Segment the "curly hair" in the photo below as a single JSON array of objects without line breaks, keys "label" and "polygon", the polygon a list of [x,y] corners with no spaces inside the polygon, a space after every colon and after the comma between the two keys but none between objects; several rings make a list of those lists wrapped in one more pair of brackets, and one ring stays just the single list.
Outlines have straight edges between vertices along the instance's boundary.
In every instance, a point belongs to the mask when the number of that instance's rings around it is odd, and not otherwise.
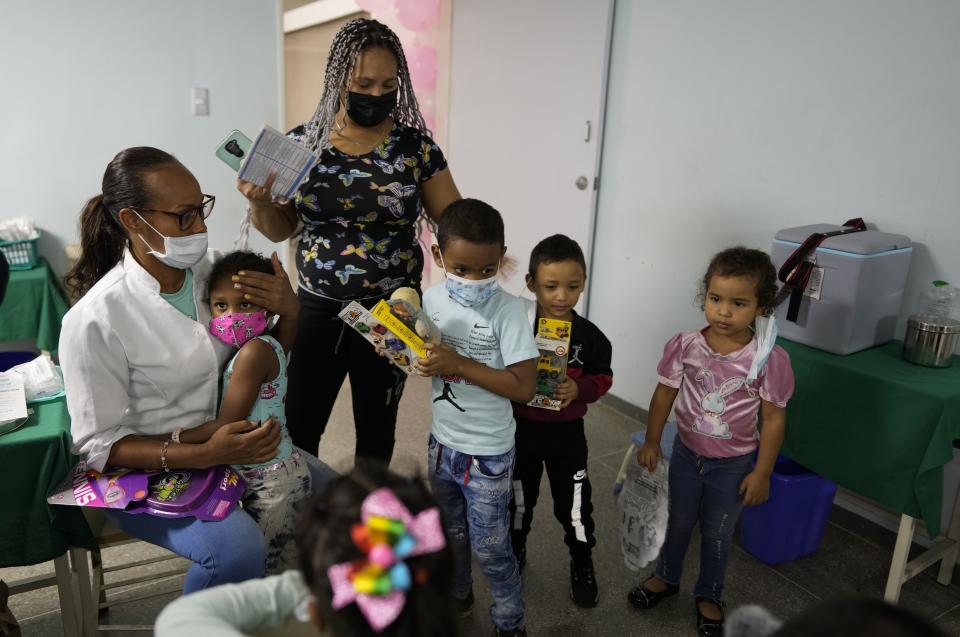
[{"label": "curly hair", "polygon": [[317,602],[318,609],[328,624],[333,635],[348,635],[360,637],[447,637],[457,634],[457,622],[450,596],[453,580],[453,562],[450,544],[440,551],[405,559],[415,576],[413,586],[407,593],[404,608],[396,620],[379,633],[374,632],[356,605],[350,604],[338,610],[331,608],[333,591],[326,573],[330,566],[366,557],[352,540],[351,529],[361,521],[361,505],[368,494],[381,487],[389,487],[413,515],[437,505],[421,479],[399,477],[378,462],[364,462],[348,474],[338,477],[314,499],[302,515],[298,537],[301,571]]},{"label": "curly hair", "polygon": [[208,283],[208,292],[212,289],[226,277],[230,277],[240,271],[251,271],[274,274],[274,270],[271,260],[257,253],[249,251],[235,251],[226,254],[216,261],[212,267]]},{"label": "curly hair", "polygon": [[700,284],[700,290],[697,298],[702,308],[705,301],[706,293],[713,276],[732,277],[750,276],[756,281],[756,294],[759,306],[765,314],[772,312],[776,308],[778,290],[776,270],[768,254],[759,250],[739,246],[726,249],[715,255],[711,260]]}]

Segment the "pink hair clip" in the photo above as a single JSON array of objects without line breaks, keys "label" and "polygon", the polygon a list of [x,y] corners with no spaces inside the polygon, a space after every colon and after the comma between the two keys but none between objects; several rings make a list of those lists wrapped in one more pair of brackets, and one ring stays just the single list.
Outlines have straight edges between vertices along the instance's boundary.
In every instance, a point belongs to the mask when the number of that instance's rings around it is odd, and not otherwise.
[{"label": "pink hair clip", "polygon": [[391,489],[384,487],[371,492],[364,500],[361,507],[361,523],[354,525],[351,535],[357,547],[367,555],[364,559],[336,564],[329,567],[327,573],[333,593],[332,608],[338,610],[351,603],[356,603],[374,631],[379,632],[392,623],[402,611],[413,578],[404,558],[441,551],[446,545],[438,509],[433,507],[413,516]]}]

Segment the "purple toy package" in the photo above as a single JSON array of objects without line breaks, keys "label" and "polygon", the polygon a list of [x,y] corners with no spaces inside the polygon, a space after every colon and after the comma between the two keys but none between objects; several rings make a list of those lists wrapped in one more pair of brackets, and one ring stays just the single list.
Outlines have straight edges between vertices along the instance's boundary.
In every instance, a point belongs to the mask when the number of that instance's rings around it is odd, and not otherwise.
[{"label": "purple toy package", "polygon": [[216,521],[225,518],[243,495],[246,485],[242,478],[228,466],[224,465],[202,470],[186,469],[164,473],[157,471],[109,468],[102,473],[90,470],[81,462],[46,500],[52,504],[107,508],[124,509],[131,513],[145,513],[162,517],[193,517],[206,521]]}]

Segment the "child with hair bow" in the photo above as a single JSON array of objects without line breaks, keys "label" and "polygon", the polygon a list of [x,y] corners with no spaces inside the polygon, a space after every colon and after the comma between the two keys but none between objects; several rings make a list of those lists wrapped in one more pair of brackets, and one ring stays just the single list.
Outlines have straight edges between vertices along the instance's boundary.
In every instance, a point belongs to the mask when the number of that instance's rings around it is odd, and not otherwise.
[{"label": "child with hair bow", "polygon": [[422,481],[399,477],[385,468],[368,464],[336,479],[304,512],[298,539],[302,568],[264,579],[218,587],[176,600],[160,614],[156,626],[157,637],[178,637],[184,634],[202,634],[206,637],[230,637],[312,623],[320,634],[339,636],[380,636],[399,637],[457,635],[457,622],[448,594],[452,579],[452,559],[436,505]]}]

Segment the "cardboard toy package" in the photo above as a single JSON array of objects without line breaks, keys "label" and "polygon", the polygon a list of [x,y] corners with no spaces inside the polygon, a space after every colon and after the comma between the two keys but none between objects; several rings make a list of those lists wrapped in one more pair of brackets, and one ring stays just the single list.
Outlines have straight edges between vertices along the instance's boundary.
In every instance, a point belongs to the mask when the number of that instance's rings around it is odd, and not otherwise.
[{"label": "cardboard toy package", "polygon": [[564,381],[570,344],[570,338],[572,322],[545,318],[539,318],[537,324],[536,344],[540,354],[537,365],[537,386],[535,398],[527,405],[556,411],[560,410],[561,401],[553,398],[556,388]]}]

